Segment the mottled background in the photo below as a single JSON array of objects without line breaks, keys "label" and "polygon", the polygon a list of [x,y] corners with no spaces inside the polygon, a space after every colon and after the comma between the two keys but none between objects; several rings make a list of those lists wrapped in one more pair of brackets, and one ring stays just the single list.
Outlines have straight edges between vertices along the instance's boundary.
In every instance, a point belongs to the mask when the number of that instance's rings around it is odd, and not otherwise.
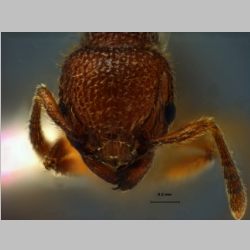
[{"label": "mottled background", "polygon": [[[204,171],[185,179],[170,177],[168,170],[188,155],[197,153],[192,147],[176,148],[163,147],[157,150],[153,168],[149,172],[147,176],[132,190],[125,193],[111,190],[112,185],[104,182],[89,171],[84,177],[56,177],[49,172],[44,170],[41,161],[35,155],[29,143],[27,133],[27,122],[34,93],[37,85],[43,83],[47,85],[49,89],[57,95],[58,81],[60,70],[58,66],[63,60],[61,54],[67,52],[79,39],[79,34],[75,33],[1,33],[1,92],[2,104],[1,159],[1,213],[2,219],[174,219],[232,219],[229,209],[219,162],[217,158]],[[173,131],[202,116],[212,116],[223,130],[228,144],[229,144],[248,190],[250,190],[250,134],[249,130],[250,124],[250,33],[165,33],[162,40],[168,43],[168,51],[170,52],[176,76],[177,106],[177,117],[171,129]],[[55,139],[57,131],[51,123],[44,119],[45,134],[51,139]],[[150,200],[178,200],[181,204],[150,204]],[[157,193],[171,193],[172,197],[159,197]],[[250,219],[250,207],[248,207],[244,219]],[[250,196],[248,191],[248,200]]]}]

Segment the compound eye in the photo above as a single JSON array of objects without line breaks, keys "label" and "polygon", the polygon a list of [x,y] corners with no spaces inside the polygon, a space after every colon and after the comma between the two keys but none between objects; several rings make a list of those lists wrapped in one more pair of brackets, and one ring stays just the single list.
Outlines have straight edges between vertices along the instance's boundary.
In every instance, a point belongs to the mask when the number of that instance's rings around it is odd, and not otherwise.
[{"label": "compound eye", "polygon": [[166,106],[165,111],[165,121],[166,121],[168,125],[172,123],[175,118],[176,114],[176,109],[174,104],[172,103],[170,103]]},{"label": "compound eye", "polygon": [[67,114],[67,110],[65,104],[62,102],[60,102],[59,105],[58,105],[63,115],[66,116]]}]

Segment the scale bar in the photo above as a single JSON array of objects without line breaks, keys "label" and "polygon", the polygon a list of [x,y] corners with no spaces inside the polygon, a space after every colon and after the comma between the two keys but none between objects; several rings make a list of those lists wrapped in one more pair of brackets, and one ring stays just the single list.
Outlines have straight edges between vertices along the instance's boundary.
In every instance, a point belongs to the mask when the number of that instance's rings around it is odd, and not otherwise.
[{"label": "scale bar", "polygon": [[180,205],[180,201],[150,201],[150,203],[179,203]]}]

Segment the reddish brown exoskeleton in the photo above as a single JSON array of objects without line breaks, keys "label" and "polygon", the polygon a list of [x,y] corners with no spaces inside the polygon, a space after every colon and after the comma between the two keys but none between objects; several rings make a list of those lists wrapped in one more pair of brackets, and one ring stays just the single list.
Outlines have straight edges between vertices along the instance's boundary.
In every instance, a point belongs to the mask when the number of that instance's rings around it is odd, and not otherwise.
[{"label": "reddish brown exoskeleton", "polygon": [[[74,161],[66,162],[65,157],[73,146],[80,154],[82,159],[89,169],[104,180],[118,186],[114,189],[128,190],[134,187],[143,178],[150,168],[156,146],[166,144],[177,144],[188,141],[202,135],[207,131],[211,133],[217,145],[221,161],[231,211],[235,219],[241,219],[245,212],[247,201],[244,187],[232,158],[226,145],[220,130],[211,118],[200,119],[173,133],[168,134],[168,128],[175,116],[173,77],[171,68],[167,60],[158,48],[158,35],[154,33],[89,33],[82,42],[80,47],[67,57],[62,68],[59,91],[59,99],[57,103],[47,88],[43,85],[38,86],[34,99],[29,127],[30,131],[30,139],[35,149],[44,159],[45,169],[51,169],[64,174],[74,172]],[[40,119],[42,106],[54,122],[58,126],[65,132],[67,138],[60,139],[52,145],[46,141],[41,130]]]}]

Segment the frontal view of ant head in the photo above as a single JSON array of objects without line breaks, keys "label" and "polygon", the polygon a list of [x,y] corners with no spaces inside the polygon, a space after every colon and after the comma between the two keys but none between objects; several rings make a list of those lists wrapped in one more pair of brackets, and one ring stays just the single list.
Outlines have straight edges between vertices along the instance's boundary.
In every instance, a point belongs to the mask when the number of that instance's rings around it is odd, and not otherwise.
[{"label": "frontal view of ant head", "polygon": [[[45,168],[63,174],[81,174],[81,167],[74,162],[74,158],[66,158],[73,148],[77,150],[86,166],[95,174],[107,182],[115,185],[114,189],[125,191],[133,188],[141,181],[151,167],[156,147],[163,145],[176,145],[193,140],[201,136],[206,132],[211,134],[218,149],[231,212],[235,219],[241,219],[245,213],[247,201],[244,186],[224,139],[221,130],[212,118],[208,117],[197,120],[172,133],[168,133],[168,128],[175,118],[176,109],[174,97],[173,70],[166,56],[159,45],[159,37],[158,33],[134,32],[97,32],[86,34],[77,48],[66,57],[61,69],[59,89],[59,99],[55,100],[52,94],[45,85],[38,85],[34,98],[29,123],[29,133],[31,142],[36,152],[43,158]],[[41,113],[42,107],[55,124],[63,131],[65,136],[59,139],[54,143],[49,143],[43,133],[41,126]]]}]

